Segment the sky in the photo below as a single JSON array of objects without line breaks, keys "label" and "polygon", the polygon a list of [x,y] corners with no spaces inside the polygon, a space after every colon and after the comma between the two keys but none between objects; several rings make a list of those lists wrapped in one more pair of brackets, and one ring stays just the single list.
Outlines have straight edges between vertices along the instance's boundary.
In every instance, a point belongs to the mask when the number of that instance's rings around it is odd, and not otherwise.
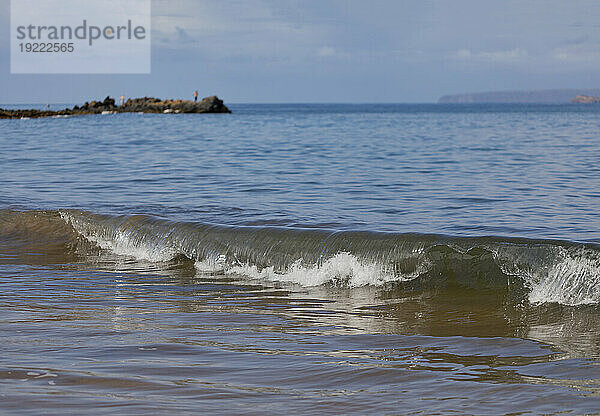
[{"label": "sky", "polygon": [[600,1],[593,0],[294,0],[152,0],[152,71],[144,75],[10,75],[10,0],[0,0],[0,103],[76,103],[107,96],[156,96],[166,98],[190,98],[196,88],[202,96],[217,95],[227,103],[262,102],[435,102],[441,95],[482,91],[575,88],[600,88]]}]

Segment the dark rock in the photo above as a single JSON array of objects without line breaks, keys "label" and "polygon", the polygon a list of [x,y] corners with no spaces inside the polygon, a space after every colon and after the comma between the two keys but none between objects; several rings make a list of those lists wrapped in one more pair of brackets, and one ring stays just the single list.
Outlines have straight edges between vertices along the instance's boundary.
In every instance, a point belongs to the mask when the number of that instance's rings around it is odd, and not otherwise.
[{"label": "dark rock", "polygon": [[113,99],[108,96],[107,96],[103,102],[103,105],[106,106],[111,106],[111,107],[115,105],[115,99]]}]

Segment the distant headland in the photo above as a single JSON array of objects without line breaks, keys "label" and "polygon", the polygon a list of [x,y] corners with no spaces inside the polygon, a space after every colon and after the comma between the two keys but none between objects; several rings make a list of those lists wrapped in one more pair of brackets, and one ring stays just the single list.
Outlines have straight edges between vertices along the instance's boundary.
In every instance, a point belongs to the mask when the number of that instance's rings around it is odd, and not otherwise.
[{"label": "distant headland", "polygon": [[528,103],[551,104],[564,104],[572,102],[575,96],[600,96],[600,89],[553,89],[551,90],[510,91],[483,92],[442,96],[438,101],[440,103]]},{"label": "distant headland", "polygon": [[216,96],[206,97],[199,101],[161,99],[150,97],[137,98],[129,99],[121,105],[116,105],[115,99],[107,96],[103,101],[93,101],[84,103],[82,106],[75,106],[71,109],[67,108],[63,110],[56,111],[28,109],[20,109],[12,110],[0,108],[0,119],[20,119],[50,117],[61,117],[96,114],[137,113],[232,113],[222,101]]}]

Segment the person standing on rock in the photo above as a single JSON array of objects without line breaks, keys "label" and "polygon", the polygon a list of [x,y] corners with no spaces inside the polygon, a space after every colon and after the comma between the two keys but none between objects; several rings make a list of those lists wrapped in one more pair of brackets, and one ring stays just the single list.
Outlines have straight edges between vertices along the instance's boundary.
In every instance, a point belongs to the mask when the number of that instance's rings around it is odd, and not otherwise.
[{"label": "person standing on rock", "polygon": [[125,99],[124,95],[121,95],[120,98],[120,103],[121,107],[124,106]]},{"label": "person standing on rock", "polygon": [[194,98],[194,101],[197,102],[198,96],[198,92],[196,89],[193,94]]}]

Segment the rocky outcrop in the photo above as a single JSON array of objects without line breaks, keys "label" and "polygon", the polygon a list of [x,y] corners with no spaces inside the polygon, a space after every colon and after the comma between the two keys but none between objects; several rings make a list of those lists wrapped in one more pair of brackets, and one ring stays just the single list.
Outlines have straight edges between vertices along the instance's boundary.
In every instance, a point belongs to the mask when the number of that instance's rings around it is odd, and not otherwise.
[{"label": "rocky outcrop", "polygon": [[25,119],[32,118],[55,117],[65,117],[73,115],[72,110],[68,109],[63,110],[59,111],[43,111],[30,109],[26,110],[6,110],[0,108],[0,119]]},{"label": "rocky outcrop", "polygon": [[102,101],[96,101],[86,102],[80,107],[76,106],[71,110],[74,112],[87,113],[85,114],[101,113],[105,111],[116,111],[115,100],[108,96]]},{"label": "rocky outcrop", "polygon": [[576,97],[571,100],[571,103],[583,103],[587,104],[600,103],[600,97],[596,96],[581,95],[577,95]]},{"label": "rocky outcrop", "polygon": [[217,96],[209,96],[197,102],[186,100],[161,100],[156,98],[148,97],[129,99],[125,102],[123,106],[117,109],[118,112],[136,112],[159,113],[232,113]]},{"label": "rocky outcrop", "polygon": [[63,117],[68,116],[94,114],[131,113],[131,112],[144,113],[232,113],[219,98],[215,96],[207,97],[197,102],[186,100],[163,100],[151,97],[128,99],[122,106],[116,105],[115,100],[107,96],[103,101],[94,101],[86,102],[81,106],[75,106],[71,109],[66,109],[58,111],[40,110],[12,110],[0,109],[0,119],[13,118]]}]

